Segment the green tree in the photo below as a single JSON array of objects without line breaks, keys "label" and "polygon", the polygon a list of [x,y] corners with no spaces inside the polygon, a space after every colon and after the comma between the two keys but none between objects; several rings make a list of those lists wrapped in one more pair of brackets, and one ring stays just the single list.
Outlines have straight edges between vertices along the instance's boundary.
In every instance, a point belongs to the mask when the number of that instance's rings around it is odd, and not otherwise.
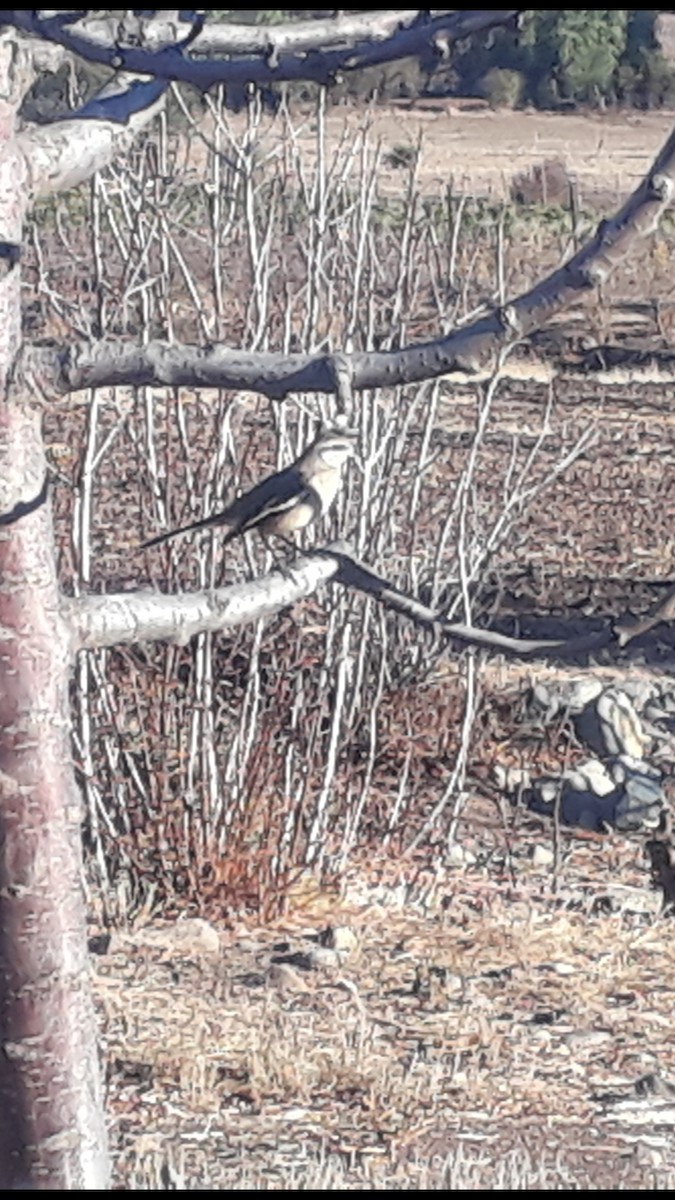
[{"label": "green tree", "polygon": [[554,102],[561,99],[578,103],[613,99],[619,64],[627,48],[629,16],[628,10],[554,10],[532,12],[524,19],[521,40],[531,92],[539,102]]},{"label": "green tree", "polygon": [[628,15],[627,10],[564,10],[559,13],[558,31],[558,78],[561,95],[565,98],[583,102],[611,98],[613,81],[620,60],[626,48]]}]

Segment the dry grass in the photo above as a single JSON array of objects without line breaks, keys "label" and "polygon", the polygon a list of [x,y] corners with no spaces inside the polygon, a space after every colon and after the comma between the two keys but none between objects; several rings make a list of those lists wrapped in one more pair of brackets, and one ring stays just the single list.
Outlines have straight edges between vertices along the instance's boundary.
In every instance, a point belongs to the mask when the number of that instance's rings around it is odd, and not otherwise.
[{"label": "dry grass", "polygon": [[[439,869],[433,880],[393,862],[378,872],[355,867],[342,902],[331,901],[331,920],[348,922],[359,933],[360,947],[339,969],[296,971],[292,988],[267,976],[271,958],[309,949],[325,922],[324,905],[299,907],[282,922],[261,929],[235,920],[226,923],[220,958],[160,953],[140,944],[96,960],[95,988],[101,1012],[117,1178],[122,1186],[145,1186],[177,1176],[189,1187],[463,1187],[671,1186],[675,1180],[672,1106],[639,1094],[641,1078],[675,1076],[675,1038],[672,1025],[674,952],[668,924],[654,918],[658,899],[644,891],[645,870],[631,843],[570,842],[562,888],[552,896],[545,872],[537,874],[526,853],[535,833],[532,821],[523,827],[514,859],[515,883],[505,879],[494,850],[474,835],[477,866],[456,873]],[[620,898],[611,914],[599,900],[612,894]]]}]

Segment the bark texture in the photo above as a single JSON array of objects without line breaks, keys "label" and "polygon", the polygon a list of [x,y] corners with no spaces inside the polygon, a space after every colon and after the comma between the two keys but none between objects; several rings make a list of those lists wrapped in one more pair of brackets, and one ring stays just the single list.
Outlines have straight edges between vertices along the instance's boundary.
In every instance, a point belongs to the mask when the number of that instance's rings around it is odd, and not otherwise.
[{"label": "bark texture", "polygon": [[60,614],[54,543],[42,435],[42,394],[30,388],[30,375],[21,368],[21,248],[25,212],[36,194],[73,185],[110,158],[156,110],[156,93],[131,92],[134,109],[148,107],[144,115],[135,112],[121,129],[113,111],[112,121],[63,122],[50,129],[14,131],[17,109],[33,77],[35,50],[43,66],[43,51],[7,28],[0,35],[0,1180],[5,1188],[100,1189],[109,1185],[107,1143],[97,1055],[96,1025],[90,991],[81,856],[81,800],[72,767],[68,686],[71,662],[69,630]]},{"label": "bark texture", "polygon": [[[84,902],[81,885],[81,802],[72,771],[69,733],[67,636],[59,613],[50,512],[47,505],[0,531],[0,1041],[0,1176],[5,1186],[100,1188],[108,1183],[106,1144],[96,1047],[96,1028],[89,988]],[[26,497],[44,473],[39,414],[25,404],[5,400],[0,406],[0,471],[4,489]],[[7,311],[0,300],[0,317]]]}]

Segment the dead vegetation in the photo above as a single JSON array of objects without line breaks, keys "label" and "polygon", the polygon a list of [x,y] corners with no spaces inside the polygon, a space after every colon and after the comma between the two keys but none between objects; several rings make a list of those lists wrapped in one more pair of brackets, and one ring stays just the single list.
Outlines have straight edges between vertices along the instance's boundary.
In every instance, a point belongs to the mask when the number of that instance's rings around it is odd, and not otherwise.
[{"label": "dead vegetation", "polygon": [[[131,1186],[451,1186],[672,1186],[670,1118],[641,1103],[640,1080],[675,1074],[671,1034],[670,940],[638,841],[567,839],[556,875],[535,868],[529,856],[552,832],[485,789],[493,763],[530,761],[544,769],[581,752],[564,726],[544,737],[518,722],[524,690],[546,668],[448,651],[404,622],[335,587],[262,626],[231,636],[81,656],[75,686],[75,755],[87,804],[90,905],[96,928],[199,912],[223,932],[220,956],[119,947],[95,961],[118,1177]],[[277,349],[394,346],[454,325],[552,269],[595,219],[500,207],[441,188],[421,152],[385,174],[374,132],[334,138],[334,113],[266,141],[261,113],[209,131],[220,152],[186,160],[184,144],[161,138],[93,187],[91,224],[81,195],[67,213],[44,211],[34,231],[33,317],[42,333],[69,329]],[[386,578],[463,619],[530,636],[555,636],[556,623],[586,629],[649,606],[671,577],[672,385],[612,384],[562,374],[553,384],[507,382],[479,387],[447,382],[363,396],[357,418],[366,470],[352,475],[335,525]],[[120,390],[49,415],[62,578],[73,591],[201,587],[262,570],[266,555],[254,542],[221,559],[209,540],[151,556],[136,549],[143,535],[206,512],[218,499],[293,456],[326,405],[309,396],[276,408],[250,395],[145,391],[131,397]],[[666,226],[581,314],[581,324],[604,337],[619,303],[640,296],[660,307],[672,304],[672,230]],[[293,968],[297,978],[268,975],[275,946],[340,920],[358,930],[361,949],[335,974]],[[672,669],[672,634],[663,629],[596,667],[611,672]],[[456,841],[476,858],[454,872],[446,863]],[[610,1093],[636,1106],[636,1119],[613,1115]],[[637,1129],[645,1111],[656,1132]]]},{"label": "dead vegetation", "polygon": [[[283,920],[261,929],[235,920],[221,934],[221,956],[143,946],[143,936],[97,961],[96,990],[103,1023],[111,1118],[119,1172],[138,1187],[173,1178],[188,1186],[330,1186],[368,1187],[467,1186],[673,1186],[672,1105],[667,1106],[675,1049],[670,1031],[672,948],[665,923],[656,919],[657,898],[644,889],[645,868],[632,844],[571,841],[565,852],[564,883],[552,896],[547,869],[535,867],[529,857],[542,836],[530,819],[517,829],[509,873],[500,834],[478,829],[474,819],[463,843],[476,852],[475,865],[453,871],[383,863],[372,870],[361,860],[344,882],[343,897],[311,894]],[[274,962],[304,963],[329,912],[331,920],[348,920],[360,943],[339,967],[274,966]]]}]

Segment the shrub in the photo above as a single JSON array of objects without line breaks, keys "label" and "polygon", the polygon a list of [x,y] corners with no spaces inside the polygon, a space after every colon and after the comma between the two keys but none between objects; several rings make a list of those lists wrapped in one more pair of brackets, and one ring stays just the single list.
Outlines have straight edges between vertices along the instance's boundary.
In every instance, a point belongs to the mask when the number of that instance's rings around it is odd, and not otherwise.
[{"label": "shrub", "polygon": [[644,56],[645,61],[643,89],[646,106],[650,108],[665,105],[670,106],[675,103],[675,66],[661,54],[657,52],[653,52]]},{"label": "shrub", "polygon": [[535,204],[569,206],[570,182],[565,164],[559,158],[553,158],[532,166],[526,171],[514,175],[511,183],[510,192],[511,200],[518,204]]},{"label": "shrub", "polygon": [[505,68],[493,67],[483,77],[481,81],[481,91],[493,109],[501,107],[513,109],[520,103],[523,94],[525,82],[523,75],[518,71]]},{"label": "shrub", "polygon": [[417,157],[418,151],[415,146],[408,144],[400,144],[394,146],[390,152],[385,155],[384,160],[387,166],[391,168],[404,168],[409,169],[415,161]]}]

